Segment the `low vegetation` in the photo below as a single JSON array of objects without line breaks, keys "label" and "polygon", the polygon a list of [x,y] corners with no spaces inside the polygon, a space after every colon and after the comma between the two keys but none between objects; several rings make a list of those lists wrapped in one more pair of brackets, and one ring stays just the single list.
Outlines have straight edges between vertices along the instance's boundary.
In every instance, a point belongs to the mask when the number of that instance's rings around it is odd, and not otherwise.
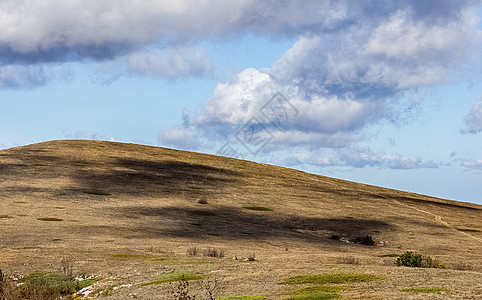
[{"label": "low vegetation", "polygon": [[403,292],[420,293],[436,293],[444,292],[448,292],[452,291],[450,289],[442,288],[407,288],[405,289],[404,289],[399,290]]},{"label": "low vegetation", "polygon": [[63,265],[62,272],[35,272],[15,282],[0,271],[0,299],[5,300],[36,299],[43,300],[65,298],[65,297],[73,294],[85,287],[92,285],[97,281],[97,278],[76,277],[72,273],[71,265]]},{"label": "low vegetation", "polygon": [[96,190],[89,190],[85,191],[82,191],[86,194],[95,195],[103,196],[107,196],[111,195],[110,193],[102,191]]},{"label": "low vegetation", "polygon": [[336,263],[343,264],[360,265],[360,260],[358,258],[351,256],[346,256],[339,258]]},{"label": "low vegetation", "polygon": [[382,277],[370,274],[358,273],[323,273],[321,274],[309,274],[301,275],[290,277],[282,281],[281,284],[293,285],[302,284],[317,284],[321,285],[326,284],[338,284],[358,282],[367,282],[382,279],[384,278]]},{"label": "low vegetation", "polygon": [[194,246],[195,247],[189,247],[187,251],[187,254],[192,256],[196,256],[200,254],[204,256],[211,257],[223,258],[225,255],[225,249],[209,248],[202,249]]},{"label": "low vegetation", "polygon": [[42,218],[37,218],[37,220],[42,221],[55,221],[53,222],[59,221],[63,221],[63,219],[50,217],[40,217]]},{"label": "low vegetation", "polygon": [[314,287],[309,287],[295,290],[285,293],[292,296],[286,299],[296,300],[307,299],[336,299],[342,297],[336,292],[343,290],[345,287],[331,286],[312,286]]},{"label": "low vegetation", "polygon": [[199,280],[205,277],[205,275],[196,274],[196,273],[189,271],[177,271],[179,272],[175,272],[162,275],[158,276],[159,277],[154,278],[155,280],[147,283],[141,284],[144,286],[150,285],[159,284],[170,282],[187,282],[193,280]]}]

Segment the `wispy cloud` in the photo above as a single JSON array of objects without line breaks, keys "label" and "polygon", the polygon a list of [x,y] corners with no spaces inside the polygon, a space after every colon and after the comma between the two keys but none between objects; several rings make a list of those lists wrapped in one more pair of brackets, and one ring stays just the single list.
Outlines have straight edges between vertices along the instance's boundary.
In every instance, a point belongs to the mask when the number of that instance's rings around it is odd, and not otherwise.
[{"label": "wispy cloud", "polygon": [[468,128],[462,132],[469,133],[478,133],[482,132],[482,97],[481,99],[474,101],[469,112],[466,116],[464,120],[467,127]]},{"label": "wispy cloud", "polygon": [[134,53],[128,57],[128,72],[167,79],[175,79],[179,77],[204,77],[209,76],[212,72],[213,67],[211,62],[207,58],[203,49],[198,48],[183,48],[179,49],[171,49],[164,52],[155,53],[148,51]]}]

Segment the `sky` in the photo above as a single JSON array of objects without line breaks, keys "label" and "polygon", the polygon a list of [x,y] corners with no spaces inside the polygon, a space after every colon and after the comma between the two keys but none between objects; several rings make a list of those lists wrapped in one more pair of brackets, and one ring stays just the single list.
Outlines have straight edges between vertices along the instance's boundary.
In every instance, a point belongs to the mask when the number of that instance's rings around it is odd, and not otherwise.
[{"label": "sky", "polygon": [[321,1],[255,0],[226,1],[222,0],[115,0],[2,0],[0,4],[0,149],[57,139],[92,139],[145,144],[233,157],[292,168],[322,175],[460,201],[482,204],[482,0]]}]

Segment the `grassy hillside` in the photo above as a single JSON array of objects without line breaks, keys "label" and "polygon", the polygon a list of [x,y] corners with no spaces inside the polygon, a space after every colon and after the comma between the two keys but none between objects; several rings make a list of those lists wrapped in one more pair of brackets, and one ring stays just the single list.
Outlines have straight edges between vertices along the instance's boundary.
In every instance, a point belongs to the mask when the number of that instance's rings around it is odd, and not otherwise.
[{"label": "grassy hillside", "polygon": [[[481,294],[482,250],[482,206],[451,201],[330,178],[279,167],[234,159],[154,147],[98,141],[54,141],[0,151],[0,268],[7,274],[29,274],[35,271],[57,271],[64,260],[72,262],[75,273],[94,274],[99,278],[92,295],[106,294],[105,299],[137,298],[146,299],[170,299],[169,293],[178,286],[167,282],[182,276],[191,277],[190,293],[200,295],[206,288],[199,283],[217,279],[223,283],[218,296],[263,296],[269,299],[284,299],[298,296],[288,293],[301,288],[316,288],[316,283],[290,285],[281,283],[291,276],[309,274],[357,273],[375,275],[379,279],[367,282],[348,282],[336,285],[337,291],[319,292],[351,298],[399,299],[455,296],[469,298]],[[446,265],[447,269],[394,267],[395,256],[409,250],[435,258]],[[367,246],[349,242],[368,235],[373,237],[376,246]],[[224,253],[224,257],[209,257],[202,254],[209,249]]]}]

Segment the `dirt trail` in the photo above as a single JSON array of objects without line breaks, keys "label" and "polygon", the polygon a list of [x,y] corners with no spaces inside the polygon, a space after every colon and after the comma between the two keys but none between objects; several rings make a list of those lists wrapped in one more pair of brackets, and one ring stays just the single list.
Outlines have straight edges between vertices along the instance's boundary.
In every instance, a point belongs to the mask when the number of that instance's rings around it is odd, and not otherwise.
[{"label": "dirt trail", "polygon": [[423,210],[400,202],[397,200],[393,199],[394,202],[399,205],[407,207],[411,209],[413,209],[434,216],[435,220],[439,223],[450,229],[454,230],[459,233],[467,236],[480,242],[482,242],[482,239],[474,236],[466,232],[460,231],[446,222],[442,220],[441,216],[428,211]]}]

